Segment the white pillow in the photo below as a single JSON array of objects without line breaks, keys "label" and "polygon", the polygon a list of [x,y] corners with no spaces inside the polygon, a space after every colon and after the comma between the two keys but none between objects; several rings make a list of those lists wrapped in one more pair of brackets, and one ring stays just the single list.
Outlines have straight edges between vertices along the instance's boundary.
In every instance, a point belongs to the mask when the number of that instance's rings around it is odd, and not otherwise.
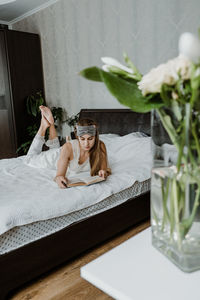
[{"label": "white pillow", "polygon": [[122,136],[121,136],[117,134],[110,134],[112,133],[106,134],[100,134],[99,136],[100,140],[104,142],[107,148],[114,144],[122,143],[122,145],[125,144],[131,140],[135,140],[143,138],[149,138],[149,136],[142,132],[133,132],[126,135]]},{"label": "white pillow", "polygon": [[117,163],[122,160],[130,160],[134,157],[135,153],[139,153],[136,151],[142,152],[144,152],[140,150],[143,149],[146,151],[147,148],[150,149],[150,142],[151,138],[143,133],[141,132],[134,132],[123,136],[115,135],[115,136],[111,134],[109,138],[109,134],[107,135],[103,135],[103,139],[99,138],[105,143],[106,147],[108,156],[108,160],[110,164],[111,165],[116,162]]},{"label": "white pillow", "polygon": [[[109,133],[107,134],[100,134],[99,136],[100,140],[104,141],[103,140],[105,139],[108,140],[118,137],[123,137],[118,134]],[[139,138],[139,137],[143,138],[144,137],[148,137],[148,135],[142,132],[134,132],[130,133],[124,136],[128,136],[131,135],[131,136]]]},{"label": "white pillow", "polygon": [[109,134],[101,134],[99,135],[99,139],[105,143],[105,144],[108,143],[114,139],[112,138],[121,137],[117,134],[107,133]]},{"label": "white pillow", "polygon": [[101,138],[105,138],[103,137],[108,138],[106,137],[110,138],[117,137],[120,135],[118,134],[109,133],[107,134],[99,134],[100,139]]},{"label": "white pillow", "polygon": [[142,137],[150,137],[148,135],[143,132],[134,132],[130,134],[133,136],[138,137],[144,138]]}]

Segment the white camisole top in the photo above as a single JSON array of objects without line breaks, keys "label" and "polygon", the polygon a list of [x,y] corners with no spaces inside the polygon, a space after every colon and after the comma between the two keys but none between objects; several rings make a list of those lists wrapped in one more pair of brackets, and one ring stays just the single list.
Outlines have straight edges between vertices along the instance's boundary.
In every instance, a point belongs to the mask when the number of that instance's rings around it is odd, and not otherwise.
[{"label": "white camisole top", "polygon": [[67,174],[71,173],[70,174],[70,175],[74,173],[77,173],[75,174],[82,172],[89,172],[90,170],[90,166],[89,157],[84,163],[80,164],[79,165],[80,150],[79,143],[77,139],[75,140],[68,141],[71,143],[73,151],[73,159],[69,162],[68,171],[67,169]]}]

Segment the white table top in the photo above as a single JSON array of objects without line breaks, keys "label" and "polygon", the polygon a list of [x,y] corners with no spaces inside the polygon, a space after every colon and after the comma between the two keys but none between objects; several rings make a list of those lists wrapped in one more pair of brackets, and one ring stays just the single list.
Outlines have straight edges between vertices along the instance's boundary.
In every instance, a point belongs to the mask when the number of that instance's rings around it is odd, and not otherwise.
[{"label": "white table top", "polygon": [[151,245],[151,229],[149,228],[142,232],[113,249],[81,268],[81,276],[88,281],[115,299],[126,300],[190,300],[200,300],[200,270],[192,273],[185,273],[180,270],[163,255]]}]

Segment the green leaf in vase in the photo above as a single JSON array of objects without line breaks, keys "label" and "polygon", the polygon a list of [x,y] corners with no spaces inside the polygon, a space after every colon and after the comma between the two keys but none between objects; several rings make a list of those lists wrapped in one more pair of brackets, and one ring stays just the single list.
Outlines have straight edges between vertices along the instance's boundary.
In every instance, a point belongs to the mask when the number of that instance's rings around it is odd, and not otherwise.
[{"label": "green leaf in vase", "polygon": [[126,53],[125,52],[123,53],[124,59],[125,61],[129,68],[130,67],[132,69],[135,75],[135,77],[138,81],[142,79],[142,75],[136,67],[132,62]]},{"label": "green leaf in vase", "polygon": [[178,101],[172,100],[171,106],[172,110],[178,121],[181,121],[182,117],[182,116],[181,112],[180,107],[177,102]]},{"label": "green leaf in vase", "polygon": [[199,91],[200,84],[200,67],[196,68],[194,65],[193,67],[191,79],[191,86],[192,90],[191,103],[192,107],[197,105],[199,108],[199,104],[200,90]]},{"label": "green leaf in vase", "polygon": [[137,83],[132,80],[130,81],[125,80],[114,74],[106,72],[101,69],[97,67],[93,67],[91,68],[85,69],[80,72],[80,75],[90,80],[99,81],[103,81],[108,89],[115,98],[122,104],[128,107],[134,111],[144,113],[151,111],[152,109],[159,108],[163,106],[162,100],[158,97],[144,97],[141,92],[138,88]]},{"label": "green leaf in vase", "polygon": [[101,75],[99,71],[99,68],[94,66],[94,67],[87,68],[81,71],[80,71],[79,75],[80,75],[89,80],[91,80],[101,82],[102,80]]},{"label": "green leaf in vase", "polygon": [[161,88],[161,93],[160,91],[161,99],[162,97],[164,103],[166,107],[169,107],[171,104],[172,99],[171,98],[171,87],[167,86],[169,85],[163,84]]},{"label": "green leaf in vase", "polygon": [[192,226],[196,213],[197,209],[199,206],[200,189],[199,185],[196,191],[195,200],[192,211],[191,215],[186,219],[185,219],[181,222],[180,223],[180,230],[181,238],[184,238],[189,231]]},{"label": "green leaf in vase", "polygon": [[155,102],[152,98],[151,101],[148,101],[148,98],[143,96],[141,92],[138,88],[137,83],[133,82],[129,82],[112,74],[100,70],[102,78],[102,79],[110,92],[113,96],[117,98],[120,103],[131,108],[133,111],[137,112],[141,112],[143,113],[151,111],[151,109],[158,108],[162,106],[163,106],[163,104],[161,100],[157,100],[157,98]]}]

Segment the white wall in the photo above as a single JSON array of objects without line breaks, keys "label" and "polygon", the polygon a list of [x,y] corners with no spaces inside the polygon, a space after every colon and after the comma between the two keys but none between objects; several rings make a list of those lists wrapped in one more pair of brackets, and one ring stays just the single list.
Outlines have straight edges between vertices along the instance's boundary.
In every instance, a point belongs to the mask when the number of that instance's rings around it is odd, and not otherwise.
[{"label": "white wall", "polygon": [[54,4],[14,24],[13,29],[18,30],[39,33],[41,37],[46,96],[48,105],[63,106],[69,114],[76,113],[82,108],[117,108],[122,106],[107,91],[103,84],[85,80],[78,75],[79,71],[86,67],[96,65],[101,66],[100,56],[111,56],[123,61],[122,52],[125,50],[141,71],[146,72],[154,66],[178,54],[177,48],[178,38],[183,31],[190,31],[196,34],[200,23],[200,0],[84,0],[60,0]]}]

